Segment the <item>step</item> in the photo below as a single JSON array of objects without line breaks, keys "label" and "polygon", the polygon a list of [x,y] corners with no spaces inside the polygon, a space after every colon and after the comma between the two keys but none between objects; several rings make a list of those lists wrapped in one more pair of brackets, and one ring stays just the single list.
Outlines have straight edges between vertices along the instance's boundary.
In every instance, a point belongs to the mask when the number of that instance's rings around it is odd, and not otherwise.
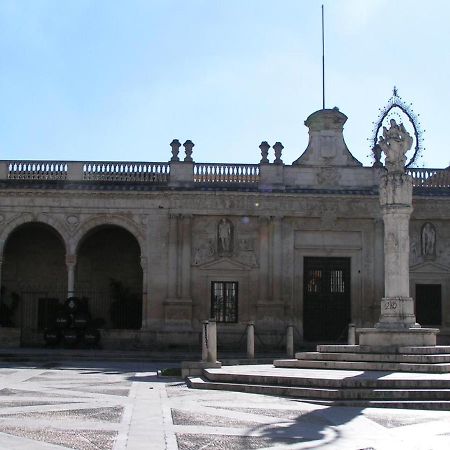
[{"label": "step", "polygon": [[394,346],[390,347],[382,346],[370,346],[325,344],[327,345],[317,345],[317,351],[320,352],[347,353],[376,353],[387,354],[385,353],[394,354],[416,354],[420,355],[433,354],[450,354],[450,346],[423,346],[415,347],[411,346],[399,347]]},{"label": "step", "polygon": [[327,361],[299,360],[292,359],[290,360],[274,360],[274,367],[297,368],[326,369],[347,370],[377,371],[408,372],[433,373],[450,373],[450,363],[425,364],[411,363],[379,362],[349,361]]},{"label": "step", "polygon": [[288,387],[299,387],[333,389],[351,388],[386,389],[450,389],[450,376],[433,374],[428,376],[417,373],[409,373],[394,374],[387,372],[353,372],[341,371],[297,369],[269,369],[263,374],[243,368],[240,372],[223,369],[205,369],[203,373],[204,377],[212,382],[281,386]]},{"label": "step", "polygon": [[269,395],[293,397],[323,404],[329,404],[347,406],[362,406],[429,409],[441,409],[450,410],[450,390],[396,390],[332,389],[310,388],[280,386],[268,385],[212,382],[199,377],[188,378],[188,387],[199,389],[221,390]]},{"label": "step", "polygon": [[427,364],[450,363],[450,354],[390,354],[368,353],[336,353],[319,351],[321,352],[299,352],[295,354],[295,359],[310,360],[346,361],[382,362],[409,363]]}]

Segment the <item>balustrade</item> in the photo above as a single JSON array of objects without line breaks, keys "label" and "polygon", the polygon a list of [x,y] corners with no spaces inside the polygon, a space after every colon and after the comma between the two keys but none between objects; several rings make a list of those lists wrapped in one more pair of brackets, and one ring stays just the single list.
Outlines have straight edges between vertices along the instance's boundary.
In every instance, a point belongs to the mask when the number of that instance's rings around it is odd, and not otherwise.
[{"label": "balustrade", "polygon": [[414,187],[450,187],[450,169],[440,169],[418,168],[411,168],[406,171],[412,178]]},{"label": "balustrade", "polygon": [[68,166],[68,162],[58,161],[7,161],[7,179],[32,180],[64,180],[67,178]]},{"label": "balustrade", "polygon": [[246,164],[198,163],[194,165],[194,183],[213,183],[254,184],[259,182],[259,165],[255,164]]},{"label": "balustrade", "polygon": [[170,167],[169,163],[125,162],[85,162],[83,165],[83,180],[108,181],[135,181],[159,183],[166,183],[169,177]]}]

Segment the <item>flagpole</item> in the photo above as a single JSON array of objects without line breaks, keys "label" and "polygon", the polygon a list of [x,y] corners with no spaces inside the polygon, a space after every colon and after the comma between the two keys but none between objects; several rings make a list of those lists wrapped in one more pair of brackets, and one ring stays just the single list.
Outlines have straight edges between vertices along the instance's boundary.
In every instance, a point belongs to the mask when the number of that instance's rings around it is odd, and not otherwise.
[{"label": "flagpole", "polygon": [[322,101],[323,99],[322,104],[324,110],[325,108],[325,46],[324,41],[325,43],[324,34],[324,7],[322,3]]}]

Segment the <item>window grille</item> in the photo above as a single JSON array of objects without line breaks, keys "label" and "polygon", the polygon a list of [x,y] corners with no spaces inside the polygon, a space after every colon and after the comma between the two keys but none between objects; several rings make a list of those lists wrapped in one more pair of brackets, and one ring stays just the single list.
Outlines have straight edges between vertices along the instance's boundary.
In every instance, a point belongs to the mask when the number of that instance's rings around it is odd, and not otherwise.
[{"label": "window grille", "polygon": [[213,281],[211,284],[211,317],[215,319],[217,322],[228,323],[237,323],[238,305],[238,283],[236,282]]}]

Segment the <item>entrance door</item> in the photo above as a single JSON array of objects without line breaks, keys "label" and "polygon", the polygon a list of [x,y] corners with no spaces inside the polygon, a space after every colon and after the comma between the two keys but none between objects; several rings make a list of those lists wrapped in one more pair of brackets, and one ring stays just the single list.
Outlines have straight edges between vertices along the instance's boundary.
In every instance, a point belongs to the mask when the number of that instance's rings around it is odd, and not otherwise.
[{"label": "entrance door", "polygon": [[350,258],[304,257],[304,312],[303,317],[304,339],[308,341],[343,341],[347,339],[347,328],[351,318],[350,287]]},{"label": "entrance door", "polygon": [[416,284],[416,319],[419,324],[424,325],[442,325],[441,284]]}]

